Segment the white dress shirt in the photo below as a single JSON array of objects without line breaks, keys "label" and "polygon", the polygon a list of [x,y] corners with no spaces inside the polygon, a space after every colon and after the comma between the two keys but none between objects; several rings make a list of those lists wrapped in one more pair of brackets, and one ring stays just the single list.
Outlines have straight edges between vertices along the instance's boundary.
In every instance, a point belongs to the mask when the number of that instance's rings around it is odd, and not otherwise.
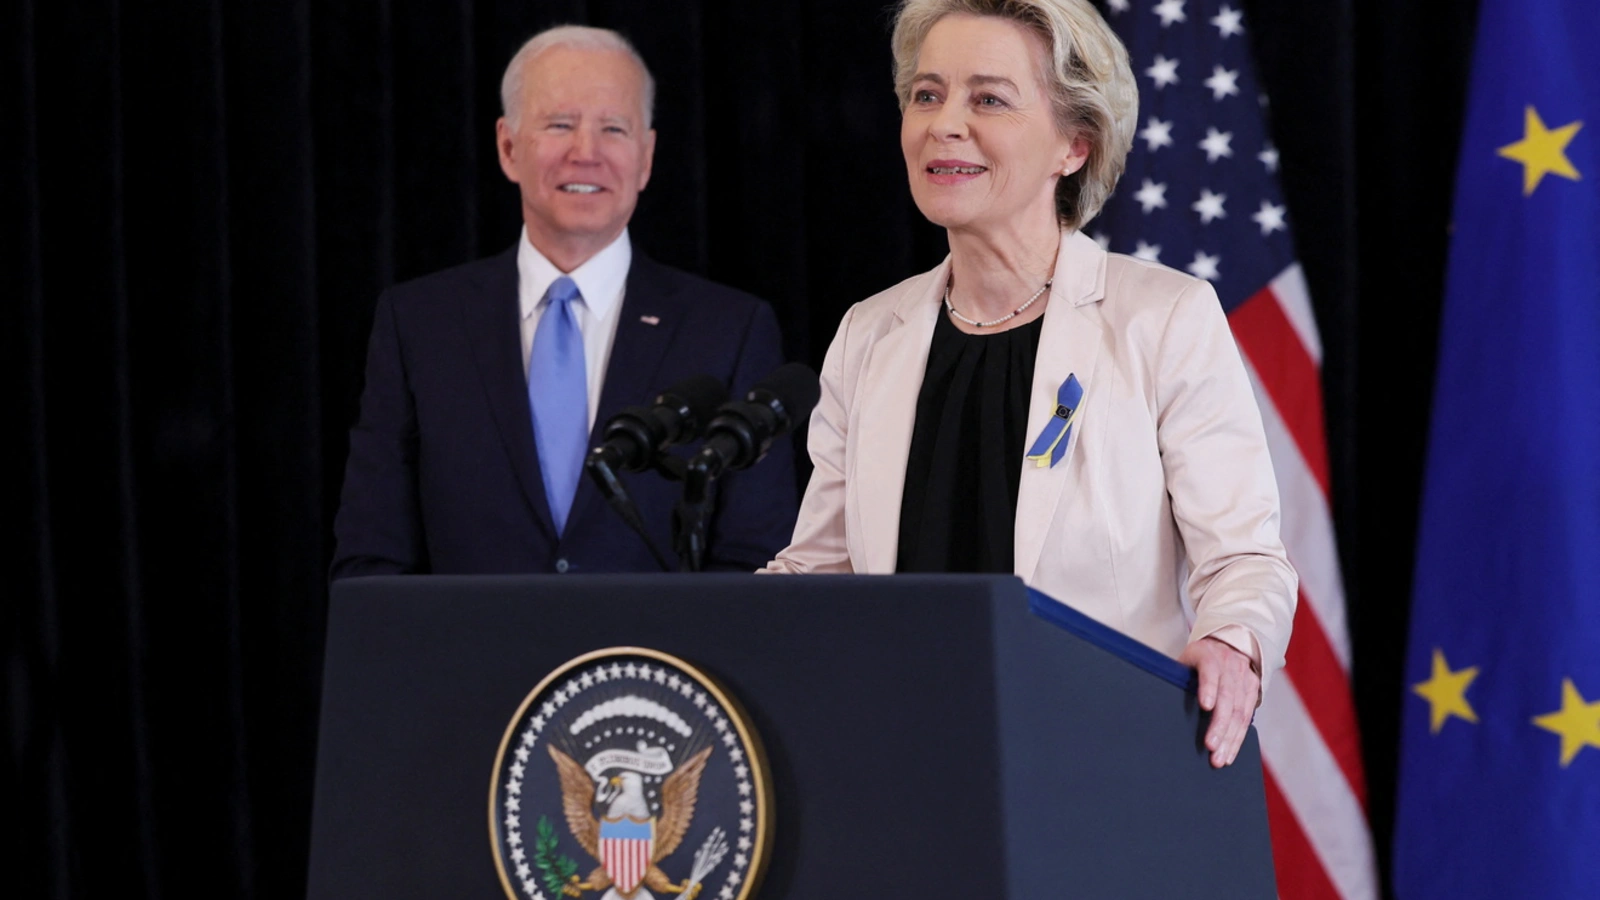
[{"label": "white dress shirt", "polygon": [[522,356],[526,378],[534,338],[539,321],[548,305],[545,295],[551,284],[564,274],[576,283],[582,298],[571,306],[583,339],[590,428],[594,427],[598,413],[604,378],[624,296],[627,275],[631,265],[631,243],[626,229],[610,244],[570,273],[563,273],[530,243],[525,226],[521,234],[517,256]]}]

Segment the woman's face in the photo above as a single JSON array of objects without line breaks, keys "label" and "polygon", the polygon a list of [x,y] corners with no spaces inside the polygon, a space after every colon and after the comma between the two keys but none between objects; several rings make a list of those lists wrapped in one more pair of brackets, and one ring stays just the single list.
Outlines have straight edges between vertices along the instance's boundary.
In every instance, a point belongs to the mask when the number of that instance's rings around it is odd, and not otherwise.
[{"label": "woman's face", "polygon": [[920,49],[910,100],[904,113],[901,138],[912,194],[921,212],[937,225],[956,230],[1012,227],[1030,221],[1055,222],[1054,189],[1058,177],[1081,167],[1087,156],[1087,142],[1063,137],[1055,129],[1049,97],[1040,79],[1047,53],[1042,39],[1014,22],[1000,18],[950,14],[933,25]]}]

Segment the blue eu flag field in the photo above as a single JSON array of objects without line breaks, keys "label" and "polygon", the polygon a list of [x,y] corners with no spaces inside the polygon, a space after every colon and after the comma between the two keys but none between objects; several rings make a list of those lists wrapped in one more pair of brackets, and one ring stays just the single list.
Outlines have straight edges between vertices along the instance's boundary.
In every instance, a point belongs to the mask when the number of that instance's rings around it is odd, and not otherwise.
[{"label": "blue eu flag field", "polygon": [[1436,898],[1600,898],[1600,4],[1593,0],[1483,0],[1458,173],[1450,257],[1424,492],[1407,666],[1395,854],[1395,888],[1401,900]]}]

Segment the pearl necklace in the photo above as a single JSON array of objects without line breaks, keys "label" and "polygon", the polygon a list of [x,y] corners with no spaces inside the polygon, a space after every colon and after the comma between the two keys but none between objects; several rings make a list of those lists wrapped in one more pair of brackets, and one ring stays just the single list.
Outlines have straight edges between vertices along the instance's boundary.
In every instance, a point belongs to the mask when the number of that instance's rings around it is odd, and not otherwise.
[{"label": "pearl necklace", "polygon": [[944,295],[944,304],[949,314],[958,321],[973,327],[985,328],[1001,324],[1017,316],[1026,310],[1041,296],[1050,289],[1053,279],[1049,280],[1024,303],[1008,315],[986,322],[981,322],[970,319],[957,312],[951,303],[950,296],[951,283],[948,279]]}]

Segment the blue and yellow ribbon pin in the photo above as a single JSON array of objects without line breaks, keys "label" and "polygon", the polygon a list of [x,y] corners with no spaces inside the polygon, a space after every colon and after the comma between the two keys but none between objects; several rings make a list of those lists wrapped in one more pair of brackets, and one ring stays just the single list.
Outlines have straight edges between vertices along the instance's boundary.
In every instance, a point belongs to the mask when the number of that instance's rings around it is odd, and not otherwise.
[{"label": "blue and yellow ribbon pin", "polygon": [[1070,440],[1071,432],[1082,403],[1083,389],[1074,374],[1070,374],[1057,393],[1055,409],[1025,458],[1040,468],[1053,466],[1063,458]]}]

